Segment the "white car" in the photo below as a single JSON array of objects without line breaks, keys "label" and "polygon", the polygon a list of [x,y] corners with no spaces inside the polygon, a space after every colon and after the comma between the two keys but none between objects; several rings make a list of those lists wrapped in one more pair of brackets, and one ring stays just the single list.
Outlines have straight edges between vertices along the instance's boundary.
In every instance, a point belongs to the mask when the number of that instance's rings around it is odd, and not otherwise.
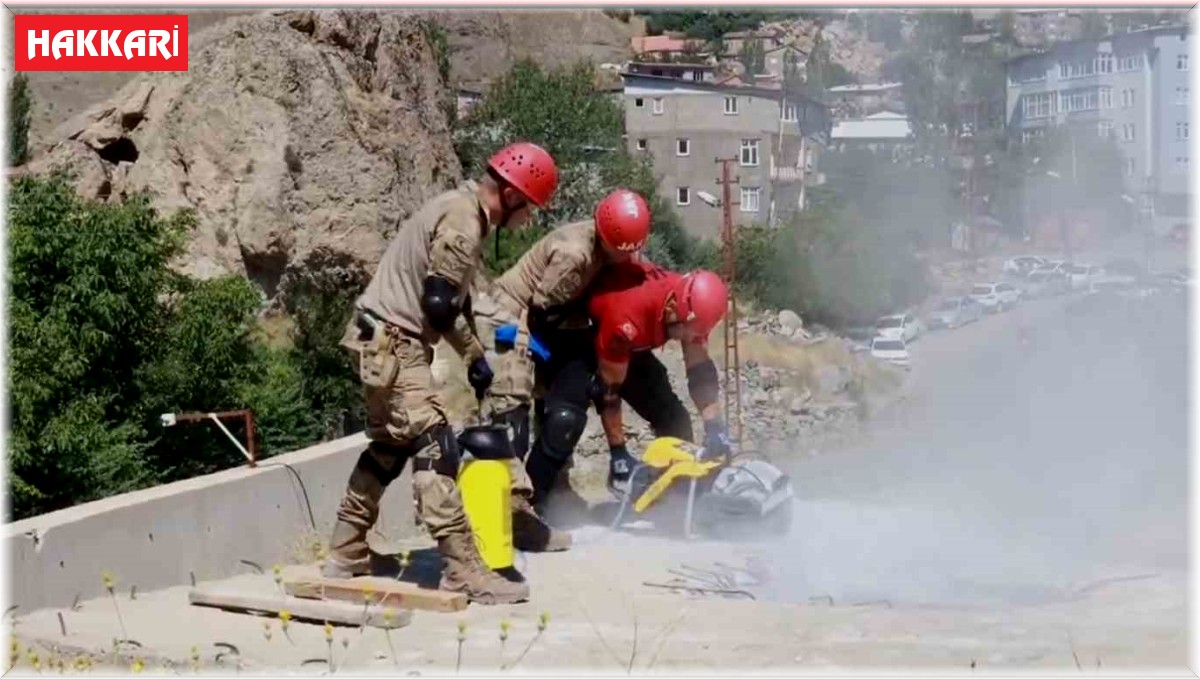
[{"label": "white car", "polygon": [[1003,263],[1003,273],[1019,277],[1022,277],[1046,262],[1045,258],[1031,255],[1024,255],[1011,258]]},{"label": "white car", "polygon": [[1098,277],[1103,273],[1101,267],[1088,265],[1067,265],[1066,272],[1070,281],[1071,290],[1085,290],[1090,287],[1090,283],[1094,278]]},{"label": "white car", "polygon": [[981,320],[983,313],[982,306],[971,297],[950,297],[939,304],[929,316],[926,325],[930,328],[943,328],[952,329],[974,321]]},{"label": "white car", "polygon": [[905,369],[910,369],[910,357],[903,339],[898,338],[876,337],[872,342],[870,351],[872,356],[878,359]]},{"label": "white car", "polygon": [[876,323],[876,332],[878,337],[897,338],[907,342],[911,341],[921,334],[923,329],[917,317],[909,314],[899,314],[882,317]]},{"label": "white car", "polygon": [[1007,283],[984,283],[973,286],[970,295],[983,307],[986,312],[1000,312],[1016,306],[1020,298],[1020,291],[1012,285]]}]

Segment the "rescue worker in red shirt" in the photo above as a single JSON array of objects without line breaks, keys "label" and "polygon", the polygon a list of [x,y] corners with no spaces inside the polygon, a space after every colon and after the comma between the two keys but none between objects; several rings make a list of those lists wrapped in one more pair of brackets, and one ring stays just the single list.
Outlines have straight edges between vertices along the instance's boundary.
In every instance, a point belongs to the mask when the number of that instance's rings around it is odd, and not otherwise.
[{"label": "rescue worker in red shirt", "polygon": [[[555,381],[563,383],[561,398],[584,408],[590,396],[599,411],[611,452],[609,486],[616,492],[624,492],[635,462],[625,443],[621,409],[623,400],[648,422],[655,434],[693,441],[691,416],[670,385],[667,369],[651,351],[674,339],[682,343],[690,393],[704,420],[706,448],[721,455],[729,448],[727,429],[720,414],[718,376],[706,346],[708,334],[725,313],[728,297],[726,286],[716,274],[701,270],[683,276],[648,262],[635,261],[605,269],[589,292],[588,311],[594,325],[594,355],[563,368]],[[525,465],[534,489],[535,506],[544,502],[573,448],[564,450],[535,444]]]}]

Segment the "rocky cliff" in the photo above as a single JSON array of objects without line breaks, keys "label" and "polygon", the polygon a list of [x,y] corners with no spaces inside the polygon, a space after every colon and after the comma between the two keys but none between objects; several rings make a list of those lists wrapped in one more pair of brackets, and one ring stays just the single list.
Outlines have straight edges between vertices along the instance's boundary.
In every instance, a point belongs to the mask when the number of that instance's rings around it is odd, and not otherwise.
[{"label": "rocky cliff", "polygon": [[84,196],[106,200],[149,189],[161,209],[193,208],[199,221],[180,269],[200,277],[239,272],[257,281],[270,297],[287,267],[302,265],[309,253],[334,251],[368,263],[376,261],[396,227],[425,200],[461,179],[461,169],[453,151],[448,123],[439,105],[448,93],[422,19],[414,14],[360,11],[281,11],[231,18],[194,37],[187,73],[146,74],[127,83],[113,96],[62,123],[29,167],[28,171],[67,170]]}]

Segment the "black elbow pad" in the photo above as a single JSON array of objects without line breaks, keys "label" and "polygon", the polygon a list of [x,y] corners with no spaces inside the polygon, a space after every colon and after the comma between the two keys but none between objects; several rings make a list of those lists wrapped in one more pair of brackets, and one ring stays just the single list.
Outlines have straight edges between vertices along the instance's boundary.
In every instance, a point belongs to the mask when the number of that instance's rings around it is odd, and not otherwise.
[{"label": "black elbow pad", "polygon": [[424,281],[423,292],[421,303],[422,310],[434,330],[440,333],[444,333],[451,330],[460,311],[454,300],[458,293],[457,287],[444,278],[437,276],[429,276]]}]

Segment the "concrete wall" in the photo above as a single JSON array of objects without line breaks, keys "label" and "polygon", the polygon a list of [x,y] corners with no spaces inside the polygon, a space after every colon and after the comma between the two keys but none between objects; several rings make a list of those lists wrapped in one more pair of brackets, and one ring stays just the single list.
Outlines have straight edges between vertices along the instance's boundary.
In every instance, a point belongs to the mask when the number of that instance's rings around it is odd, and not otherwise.
[{"label": "concrete wall", "polygon": [[[348,476],[367,440],[360,434],[265,460],[257,469],[240,468],[113,497],[12,523],[4,527],[10,570],[10,601],[24,613],[43,607],[69,607],[77,596],[82,600],[104,594],[101,573],[107,570],[116,577],[120,591],[127,593],[134,584],[141,591],[189,584],[193,576],[198,583],[252,571],[239,560],[253,561],[269,569],[272,564],[294,562],[302,550],[297,546],[314,535],[304,495],[306,490],[320,543],[326,543]],[[398,538],[415,533],[410,473],[407,469],[385,496],[379,531]]]}]

